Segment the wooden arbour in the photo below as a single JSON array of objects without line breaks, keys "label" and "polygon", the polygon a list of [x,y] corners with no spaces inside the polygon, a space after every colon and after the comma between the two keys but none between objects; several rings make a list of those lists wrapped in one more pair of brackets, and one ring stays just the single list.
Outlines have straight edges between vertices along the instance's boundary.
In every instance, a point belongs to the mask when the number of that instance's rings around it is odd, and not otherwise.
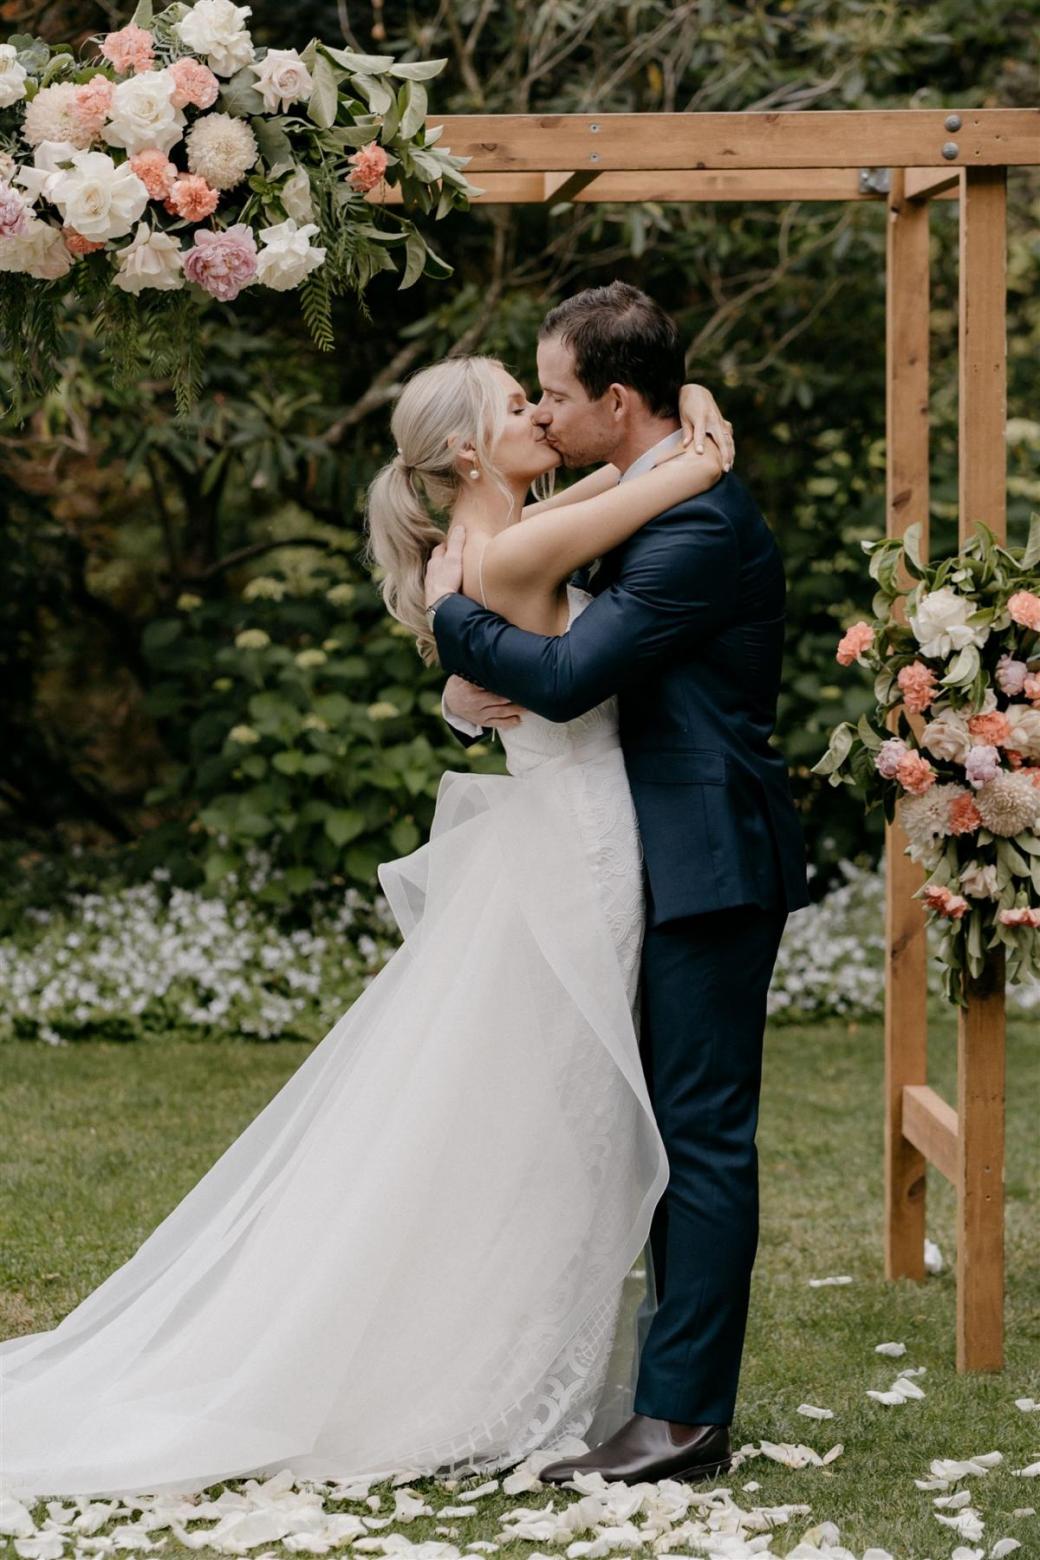
[{"label": "wooden arbour", "polygon": [[[981,519],[1001,540],[1006,534],[1006,168],[1040,163],[1040,109],[940,109],[742,113],[431,116],[430,127],[443,126],[442,143],[470,159],[465,174],[483,190],[477,203],[885,200],[887,205],[886,530],[895,537],[919,521],[927,539],[929,464],[929,205],[934,198],[959,200],[959,509],[962,540]],[[1003,966],[993,959],[959,1020],[957,1107],[949,1105],[927,1083],[926,953],[923,909],[913,895],[923,878],[903,852],[904,839],[895,827],[887,835],[885,1082],[885,1276],[924,1279],[926,1165],[930,1163],[955,1185],[957,1196],[957,1296],[956,1361],[958,1370],[1000,1370],[1003,1364],[1005,1016]],[[399,196],[384,186],[371,197],[392,204]]]}]

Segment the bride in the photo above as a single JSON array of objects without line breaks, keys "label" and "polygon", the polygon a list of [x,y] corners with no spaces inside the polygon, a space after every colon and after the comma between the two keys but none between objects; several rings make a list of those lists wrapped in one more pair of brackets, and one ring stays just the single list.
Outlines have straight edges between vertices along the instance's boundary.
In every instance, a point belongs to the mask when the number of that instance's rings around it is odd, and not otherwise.
[{"label": "bride", "polygon": [[[429,843],[378,873],[405,943],[272,1100],[130,1258],[53,1329],[2,1342],[2,1479],[15,1496],[189,1493],[228,1478],[281,1471],[327,1480],[499,1469],[623,1415],[634,1337],[617,1323],[624,1281],[644,1243],[669,1170],[643,1079],[633,1018],[643,917],[639,842],[610,700],[565,725],[527,713],[503,734],[509,776],[444,774]],[[452,358],[411,378],[391,418],[399,454],[376,478],[369,496],[369,537],[390,612],[414,631],[425,660],[436,654],[423,610],[423,567],[444,535],[424,504],[465,520],[464,589],[526,629],[563,634],[591,598],[567,579],[662,511],[714,484],[722,470],[718,451],[683,452],[610,491],[611,467],[550,500],[523,506],[530,485],[558,465],[522,388],[494,359]]]}]

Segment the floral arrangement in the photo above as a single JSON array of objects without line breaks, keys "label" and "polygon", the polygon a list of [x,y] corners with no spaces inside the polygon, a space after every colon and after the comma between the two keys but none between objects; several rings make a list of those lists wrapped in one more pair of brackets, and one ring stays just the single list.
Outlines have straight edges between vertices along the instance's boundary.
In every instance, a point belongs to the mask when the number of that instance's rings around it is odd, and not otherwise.
[{"label": "floral arrangement", "polygon": [[841,639],[836,657],[844,667],[857,663],[874,672],[875,715],[837,726],[815,772],[864,789],[870,805],[881,803],[906,831],[908,854],[924,866],[928,877],[918,894],[942,932],[939,945],[946,995],[961,1005],[995,951],[1003,950],[1009,979],[1017,982],[1040,971],[1040,517],[1035,517],[1025,549],[1007,549],[982,525],[958,554],[934,566],[921,563],[919,526],[911,527],[904,538],[864,543],[876,589],[873,620],[854,623]]},{"label": "floral arrangement", "polygon": [[233,301],[249,285],[299,293],[305,322],[319,348],[332,348],[331,299],[348,288],[359,294],[376,273],[402,265],[404,288],[424,274],[452,274],[412,223],[367,198],[385,181],[400,185],[407,203],[440,218],[476,193],[460,171],[466,160],[437,145],[440,131],[426,129],[426,81],[440,73],[445,61],[398,62],[392,55],[365,56],[312,40],[303,51],[256,47],[245,24],[252,8],[225,0],[179,1],[152,15],[151,0],[141,0],[130,24],[90,41],[97,58],[83,65],[68,47],[21,34],[0,45],[0,324],[21,381],[40,389],[53,382],[57,315],[71,285],[97,319],[113,355],[128,357],[127,333],[178,380],[178,404],[192,404],[199,365],[190,363],[191,321],[201,303]]}]

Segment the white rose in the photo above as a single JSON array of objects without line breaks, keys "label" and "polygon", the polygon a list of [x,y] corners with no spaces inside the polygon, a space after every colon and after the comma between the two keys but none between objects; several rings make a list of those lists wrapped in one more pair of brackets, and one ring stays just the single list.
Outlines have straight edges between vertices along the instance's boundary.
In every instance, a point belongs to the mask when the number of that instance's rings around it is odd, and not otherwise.
[{"label": "white rose", "polygon": [[102,131],[105,140],[111,145],[125,148],[129,156],[151,147],[166,153],[182,138],[185,116],[182,110],[175,107],[171,98],[175,84],[167,69],[143,72],[117,84],[114,91],[111,114]]},{"label": "white rose", "polygon": [[300,223],[306,223],[312,221],[314,214],[309,175],[304,168],[296,168],[279,190],[279,199],[288,216]]},{"label": "white rose", "polygon": [[921,735],[921,745],[937,759],[964,765],[973,743],[966,716],[947,709],[925,725]]},{"label": "white rose", "polygon": [[1025,757],[1034,760],[1040,760],[1040,710],[1026,704],[1013,703],[1004,711],[1010,728],[1010,735],[1004,746],[1020,753]]},{"label": "white rose", "polygon": [[254,47],[250,36],[243,26],[244,18],[251,13],[251,6],[235,6],[231,0],[197,0],[196,4],[175,26],[175,30],[192,53],[204,55],[210,68],[219,76],[229,77],[253,61]]},{"label": "white rose", "polygon": [[970,644],[980,647],[985,643],[990,631],[986,626],[970,626],[967,620],[978,609],[972,601],[945,586],[921,597],[915,613],[909,617],[910,626],[921,647],[922,655],[931,658],[944,658]]},{"label": "white rose", "polygon": [[72,158],[72,167],[62,171],[51,190],[49,198],[59,209],[66,223],[85,237],[97,241],[120,237],[129,232],[146,207],[149,198],[147,188],[126,162],[117,167],[107,154],[100,152],[79,152]]},{"label": "white rose", "polygon": [[28,190],[34,202],[40,199],[50,200],[52,190],[66,166],[80,151],[72,142],[43,141],[35,149],[33,166],[21,166],[14,176],[13,182],[21,185]]},{"label": "white rose", "polygon": [[7,108],[25,96],[24,84],[27,74],[26,69],[17,61],[17,49],[9,43],[0,45],[0,108]]},{"label": "white rose", "polygon": [[0,242],[0,271],[22,272],[38,279],[50,280],[64,276],[71,267],[73,260],[59,229],[37,217],[32,217],[24,233]]},{"label": "white rose", "polygon": [[252,69],[257,79],[257,86],[263,97],[266,111],[270,113],[285,110],[293,102],[309,97],[313,87],[313,80],[304,62],[295,49],[269,49],[260,64],[253,64]]},{"label": "white rose", "polygon": [[146,222],[140,222],[130,244],[121,250],[118,255],[115,284],[127,293],[139,294],[143,289],[172,290],[183,287],[182,252],[176,239],[165,233],[150,228]]},{"label": "white rose", "polygon": [[282,223],[260,231],[259,238],[264,247],[260,250],[257,260],[258,282],[275,290],[287,290],[298,286],[309,273],[323,263],[327,252],[324,248],[310,245],[309,238],[319,230],[312,222],[300,228],[292,217]]},{"label": "white rose", "polygon": [[994,865],[984,865],[976,861],[961,871],[959,879],[959,890],[969,898],[982,899],[997,899],[1000,892],[997,869]]}]

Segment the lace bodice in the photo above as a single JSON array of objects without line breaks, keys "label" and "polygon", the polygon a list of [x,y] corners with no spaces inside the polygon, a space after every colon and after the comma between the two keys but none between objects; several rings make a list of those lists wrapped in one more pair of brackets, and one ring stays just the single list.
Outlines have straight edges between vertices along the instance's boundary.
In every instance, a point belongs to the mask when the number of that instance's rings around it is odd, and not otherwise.
[{"label": "lace bodice", "polygon": [[[517,777],[532,771],[548,761],[571,757],[577,762],[584,762],[618,747],[618,714],[616,697],[612,697],[569,722],[554,722],[532,712],[526,712],[517,726],[502,731],[501,736],[509,772]],[[573,585],[567,585],[569,608],[568,629],[593,599],[589,593]]]}]

